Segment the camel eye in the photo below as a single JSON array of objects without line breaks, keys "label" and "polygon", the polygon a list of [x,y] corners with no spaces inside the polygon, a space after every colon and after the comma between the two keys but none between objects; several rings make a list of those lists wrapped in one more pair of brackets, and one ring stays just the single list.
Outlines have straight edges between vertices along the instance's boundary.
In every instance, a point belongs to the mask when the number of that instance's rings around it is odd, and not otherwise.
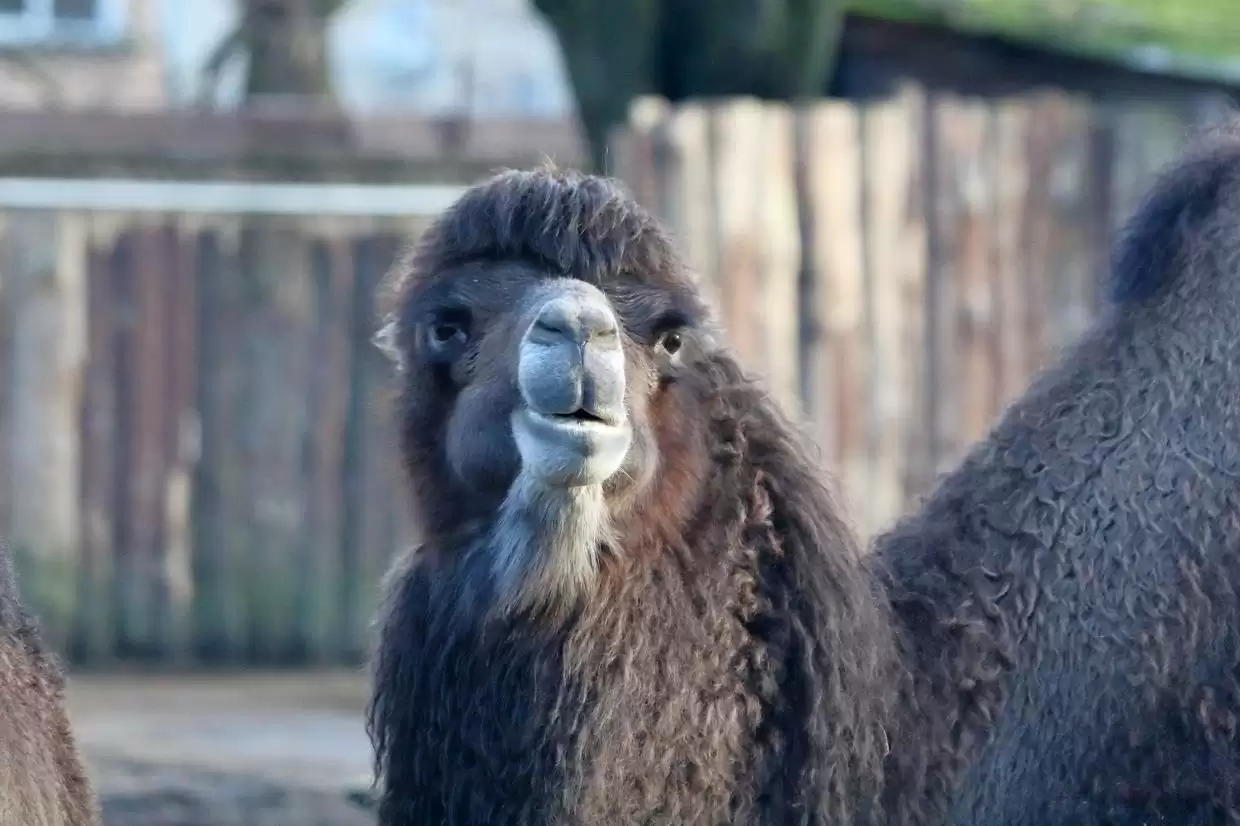
[{"label": "camel eye", "polygon": [[676,330],[671,330],[663,333],[658,339],[655,347],[670,356],[675,356],[681,349],[683,345],[683,337],[681,332]]},{"label": "camel eye", "polygon": [[436,323],[432,328],[432,333],[434,340],[437,344],[445,344],[453,340],[457,340],[463,342],[467,337],[463,328],[459,324],[448,322]]},{"label": "camel eye", "polygon": [[431,351],[441,356],[450,355],[459,351],[470,342],[470,328],[468,315],[462,313],[455,312],[443,314],[433,319],[426,328],[426,340]]}]

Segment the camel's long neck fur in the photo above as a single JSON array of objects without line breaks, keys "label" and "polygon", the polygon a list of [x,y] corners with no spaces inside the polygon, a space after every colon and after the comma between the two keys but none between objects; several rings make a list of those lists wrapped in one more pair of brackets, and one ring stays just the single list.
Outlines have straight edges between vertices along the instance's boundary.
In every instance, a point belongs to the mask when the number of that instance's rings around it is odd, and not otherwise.
[{"label": "camel's long neck fur", "polygon": [[560,609],[596,582],[602,548],[611,538],[608,510],[601,485],[592,485],[569,488],[548,488],[521,472],[513,484],[492,525],[476,552],[490,561],[495,583],[497,602],[508,610],[520,610],[538,603],[550,603],[549,607]]},{"label": "camel's long neck fur", "polygon": [[731,360],[716,363],[717,406],[731,415],[716,415],[715,459],[732,494],[713,498],[741,510],[727,516],[717,507],[713,517],[736,533],[732,544],[753,554],[756,637],[767,647],[766,656],[780,651],[785,702],[801,687],[807,693],[785,707],[788,717],[773,724],[804,729],[805,775],[788,772],[815,824],[889,823],[880,803],[886,759],[890,751],[902,668],[886,595],[865,565],[855,538],[842,519],[842,510],[824,483],[826,471],[807,460],[808,449],[773,403],[743,379]]},{"label": "camel's long neck fur", "polygon": [[876,808],[893,717],[896,647],[888,612],[819,475],[766,396],[744,382],[734,363],[722,358],[706,367],[711,389],[706,442],[712,453],[695,515],[657,548],[620,545],[598,572],[596,587],[570,611],[553,619],[515,615],[482,619],[491,600],[465,568],[474,555],[428,546],[395,571],[378,654],[370,725],[386,787],[379,822],[532,823],[788,823],[840,824],[885,821]]}]

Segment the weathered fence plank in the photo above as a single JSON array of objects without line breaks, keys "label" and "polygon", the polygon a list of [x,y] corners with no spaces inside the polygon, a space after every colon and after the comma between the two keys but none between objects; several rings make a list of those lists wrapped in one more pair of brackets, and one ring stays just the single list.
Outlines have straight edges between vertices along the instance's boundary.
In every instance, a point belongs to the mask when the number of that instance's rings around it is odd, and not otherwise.
[{"label": "weathered fence plank", "polygon": [[1103,275],[1094,269],[1093,225],[1096,217],[1091,211],[1089,161],[1090,153],[1090,110],[1067,101],[1058,101],[1052,121],[1056,126],[1051,150],[1052,164],[1048,181],[1051,188],[1051,212],[1053,228],[1050,247],[1054,256],[1051,268],[1052,283],[1051,302],[1047,317],[1052,339],[1050,356],[1056,356],[1082,333],[1092,317],[1095,304],[1095,292]]},{"label": "weathered fence plank", "polygon": [[911,419],[917,419],[915,374],[923,369],[916,356],[918,350],[908,351],[907,330],[918,336],[921,326],[906,317],[905,291],[912,283],[920,294],[920,282],[924,277],[924,235],[910,224],[917,164],[917,143],[914,139],[920,101],[916,95],[908,94],[871,108],[863,117],[864,194],[866,234],[866,314],[868,321],[868,348],[873,355],[868,380],[869,409],[866,416],[868,452],[872,470],[867,498],[866,529],[870,531],[902,507],[905,497],[907,463],[915,458],[909,455],[906,437]]},{"label": "weathered fence plank", "polygon": [[1027,161],[1023,142],[1028,126],[1028,108],[1012,102],[1004,102],[998,107],[992,132],[995,143],[994,201],[995,213],[994,299],[997,319],[997,353],[995,363],[995,403],[1000,406],[1016,396],[1028,382],[1036,365],[1028,354],[1028,338],[1025,332],[1025,300],[1022,294],[1022,282],[1025,277],[1022,255],[1022,233],[1027,205],[1026,194],[1030,186]]},{"label": "weathered fence plank", "polygon": [[957,357],[960,363],[961,413],[958,423],[957,443],[967,443],[984,436],[996,404],[996,326],[992,278],[994,266],[993,180],[997,170],[991,147],[991,118],[988,108],[969,102],[957,102],[945,111],[945,129],[941,144],[954,171],[950,192],[943,193],[949,201],[950,229],[955,241],[951,263],[960,293],[954,321]]},{"label": "weathered fence plank", "polygon": [[251,618],[250,639],[253,656],[264,661],[283,661],[293,655],[297,596],[296,577],[290,575],[301,562],[303,528],[307,513],[307,486],[302,467],[304,443],[309,427],[309,347],[315,322],[315,295],[306,240],[296,228],[276,218],[253,219],[242,231],[241,263],[246,293],[246,316],[242,330],[246,359],[245,396],[240,437],[246,452],[247,549],[252,567],[249,614]]},{"label": "weathered fence plank", "polygon": [[164,341],[165,403],[169,414],[165,419],[163,449],[165,458],[162,569],[160,647],[168,660],[179,662],[188,659],[191,653],[193,603],[194,599],[192,510],[194,465],[199,457],[199,437],[196,411],[198,343],[196,248],[192,236],[187,237],[182,227],[170,223],[164,229],[170,266],[166,270],[167,285],[163,333]]},{"label": "weathered fence plank", "polygon": [[927,119],[928,98],[915,87],[910,87],[902,93],[895,125],[903,134],[900,150],[904,158],[902,195],[891,204],[900,228],[900,255],[895,261],[895,297],[902,329],[895,345],[903,363],[901,421],[897,426],[904,434],[893,450],[902,453],[902,476],[899,483],[900,499],[893,504],[897,512],[908,502],[921,495],[931,484],[935,472],[929,433],[924,424],[930,420],[928,387],[932,364],[926,343],[929,335],[924,309],[929,288],[930,253],[928,239],[928,224],[921,195],[928,170],[923,145],[918,136]]},{"label": "weathered fence plank", "polygon": [[763,364],[763,302],[760,297],[762,264],[762,241],[757,235],[759,223],[757,219],[763,203],[762,177],[755,165],[764,149],[764,126],[761,116],[762,104],[754,100],[743,100],[718,108],[714,115],[716,133],[721,137],[716,148],[716,175],[719,182],[715,189],[719,256],[720,314],[728,338],[744,365],[751,370],[760,369]]},{"label": "weathered fence plank", "polygon": [[391,511],[404,496],[403,488],[395,488],[391,465],[395,460],[397,444],[390,422],[384,394],[388,365],[371,341],[377,322],[374,303],[377,287],[395,258],[401,242],[388,236],[362,239],[353,248],[355,270],[349,322],[350,338],[350,377],[348,424],[345,436],[343,542],[345,561],[341,583],[341,603],[343,612],[341,650],[351,657],[361,656],[366,639],[379,580],[396,545]]},{"label": "weathered fence plank", "polygon": [[75,635],[71,653],[74,659],[100,661],[113,657],[115,637],[113,586],[116,576],[114,565],[113,448],[116,439],[117,415],[114,375],[114,300],[109,263],[111,237],[90,238],[87,252],[88,352],[81,409],[82,467],[81,498],[81,565],[75,619]]},{"label": "weathered fence plank", "polygon": [[[86,340],[85,220],[80,214],[41,212],[15,212],[8,217],[5,256],[12,340],[10,362],[8,456],[8,488],[11,495],[9,535],[29,598],[37,604],[46,636],[57,646],[66,646],[72,629],[77,582],[76,564],[80,548],[80,409]],[[38,491],[39,495],[18,495],[19,491]]]},{"label": "weathered fence plank", "polygon": [[813,209],[812,235],[806,242],[813,249],[816,307],[818,337],[809,343],[812,349],[808,357],[811,393],[806,403],[816,437],[830,465],[838,472],[847,512],[857,519],[866,503],[870,469],[864,436],[867,411],[864,388],[867,375],[871,369],[864,341],[864,313],[865,255],[862,219],[861,140],[859,116],[855,108],[842,103],[817,104],[810,113],[810,143],[816,150],[806,158],[808,187]]},{"label": "weathered fence plank", "polygon": [[201,425],[201,452],[194,485],[195,534],[194,571],[196,582],[194,621],[198,657],[208,661],[237,661],[244,657],[249,624],[247,540],[243,518],[244,477],[243,454],[238,434],[240,410],[243,403],[243,354],[239,335],[246,306],[242,278],[236,259],[236,234],[231,227],[225,231],[206,229],[198,236],[197,275],[199,306],[198,406]]},{"label": "weathered fence plank", "polygon": [[161,656],[159,624],[166,600],[161,566],[164,545],[165,473],[164,431],[168,410],[165,402],[164,327],[168,281],[165,270],[171,249],[165,234],[155,227],[141,224],[124,235],[118,247],[125,252],[114,261],[113,276],[117,291],[119,327],[116,342],[116,375],[119,430],[117,443],[123,453],[118,463],[118,488],[122,495],[117,521],[116,536],[121,575],[118,652],[122,657],[139,659]]},{"label": "weathered fence plank", "polygon": [[309,512],[303,541],[309,556],[299,573],[298,607],[300,646],[311,660],[328,661],[334,659],[337,629],[344,623],[336,591],[346,561],[340,553],[342,533],[344,449],[348,421],[349,373],[351,366],[350,310],[354,286],[354,266],[344,238],[334,237],[316,241],[311,257],[314,280],[316,327],[310,346],[312,374],[307,403],[314,416],[305,444],[305,474],[310,486]]},{"label": "weathered fence plank", "polygon": [[764,146],[750,159],[762,187],[757,218],[754,224],[761,247],[761,264],[756,305],[763,331],[760,345],[764,358],[755,364],[775,397],[789,414],[798,417],[803,413],[800,394],[800,338],[799,311],[800,243],[795,184],[795,114],[789,106],[764,105],[755,115],[761,119]]},{"label": "weathered fence plank", "polygon": [[711,111],[706,104],[690,103],[676,108],[666,131],[676,150],[678,175],[667,182],[680,190],[674,213],[669,208],[662,211],[676,235],[688,262],[699,278],[703,291],[713,306],[718,306],[719,272],[718,246],[715,236],[715,210],[718,182],[713,173],[714,154],[713,147],[714,139]]}]

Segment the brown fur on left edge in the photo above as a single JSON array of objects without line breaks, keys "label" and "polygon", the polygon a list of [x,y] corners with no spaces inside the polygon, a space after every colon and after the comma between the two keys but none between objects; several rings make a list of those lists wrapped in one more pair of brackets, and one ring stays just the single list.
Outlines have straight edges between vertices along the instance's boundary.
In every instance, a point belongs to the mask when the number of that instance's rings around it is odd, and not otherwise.
[{"label": "brown fur on left edge", "polygon": [[95,796],[80,759],[65,707],[64,678],[56,658],[43,644],[35,621],[23,608],[8,555],[8,549],[0,545],[0,824],[7,826],[95,826],[101,822]]}]

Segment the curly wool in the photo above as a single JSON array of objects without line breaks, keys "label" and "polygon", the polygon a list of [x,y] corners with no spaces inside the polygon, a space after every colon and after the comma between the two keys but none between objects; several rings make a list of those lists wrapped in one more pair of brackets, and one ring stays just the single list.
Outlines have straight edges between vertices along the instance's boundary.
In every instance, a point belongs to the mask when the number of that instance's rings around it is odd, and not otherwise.
[{"label": "curly wool", "polygon": [[[905,642],[905,660],[920,685],[909,708],[928,712],[905,718],[909,750],[893,749],[893,774],[928,781],[893,784],[909,809],[943,812],[953,824],[1152,823],[1199,824],[1240,822],[1240,742],[1236,738],[1240,658],[1240,283],[1240,136],[1231,128],[1208,136],[1163,174],[1125,227],[1115,248],[1112,302],[1094,328],[1020,398],[919,510],[878,540],[874,563],[886,579]],[[991,659],[979,657],[978,637],[1005,641]],[[956,785],[931,782],[933,765],[949,766]],[[932,744],[932,758],[910,741]]]}]

